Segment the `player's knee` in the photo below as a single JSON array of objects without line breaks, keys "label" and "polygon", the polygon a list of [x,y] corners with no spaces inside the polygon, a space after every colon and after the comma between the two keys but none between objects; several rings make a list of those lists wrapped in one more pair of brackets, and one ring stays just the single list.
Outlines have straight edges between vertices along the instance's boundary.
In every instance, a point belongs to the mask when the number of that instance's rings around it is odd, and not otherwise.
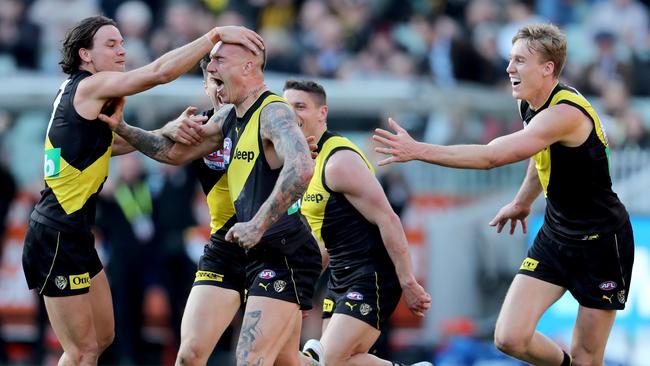
[{"label": "player's knee", "polygon": [[497,349],[504,353],[508,355],[515,356],[523,354],[526,352],[528,345],[528,339],[525,338],[512,333],[504,333],[500,332],[495,334],[494,343]]},{"label": "player's knee", "polygon": [[71,349],[65,349],[65,353],[67,358],[72,361],[72,363],[80,365],[92,364],[96,364],[100,353],[98,343],[94,340],[87,340],[84,342]]},{"label": "player's knee", "polygon": [[190,341],[182,342],[177,357],[176,362],[176,366],[185,365],[202,365],[206,363],[209,356],[208,350],[197,343]]},{"label": "player's knee", "polygon": [[97,343],[98,350],[99,354],[100,354],[113,343],[115,337],[115,333],[113,329],[110,331],[98,338]]}]

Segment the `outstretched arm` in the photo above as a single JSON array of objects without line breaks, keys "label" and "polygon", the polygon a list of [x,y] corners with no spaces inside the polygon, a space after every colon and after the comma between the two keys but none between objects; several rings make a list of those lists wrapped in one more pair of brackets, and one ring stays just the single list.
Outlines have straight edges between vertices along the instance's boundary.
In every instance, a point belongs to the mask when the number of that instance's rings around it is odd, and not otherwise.
[{"label": "outstretched arm", "polygon": [[252,220],[247,223],[237,223],[231,228],[226,237],[227,240],[239,242],[240,246],[248,249],[256,244],[261,238],[264,232],[279,219],[282,215],[286,214],[288,208],[301,198],[308,185],[313,174],[314,165],[307,142],[296,122],[294,114],[290,106],[284,103],[274,102],[264,107],[260,115],[260,133],[263,139],[270,141],[273,145],[276,153],[283,165],[273,190],[268,198],[262,205]]},{"label": "outstretched arm", "polygon": [[188,44],[173,50],[163,55],[151,63],[140,68],[127,72],[105,71],[96,73],[80,82],[74,100],[74,106],[79,114],[88,119],[95,119],[107,100],[113,98],[132,95],[149,89],[157,85],[171,82],[194,67],[201,58],[208,53],[217,42],[241,44],[256,53],[261,52],[263,45],[262,38],[256,33],[243,27],[235,26],[227,26],[225,27],[215,27],[203,36]]},{"label": "outstretched arm", "polygon": [[[110,116],[100,115],[99,119],[106,123],[129,144],[146,155],[157,161],[169,164],[178,165],[186,163],[217,150],[222,144],[221,126],[232,110],[232,106],[227,106],[217,111],[207,123],[200,128],[204,140],[199,145],[186,145],[175,142],[163,136],[159,130],[153,131],[147,131],[140,128],[131,126],[124,121],[123,116],[124,101],[116,105],[115,112]],[[197,108],[189,107],[177,119],[190,119]]]},{"label": "outstretched arm", "polygon": [[409,309],[418,316],[423,316],[425,311],[430,307],[431,297],[416,280],[413,273],[411,260],[406,237],[400,220],[391,207],[379,182],[366,165],[365,161],[355,152],[350,150],[341,150],[331,155],[325,168],[325,179],[330,189],[336,192],[343,193],[348,201],[370,222],[376,225],[379,229],[382,240],[393,263]]},{"label": "outstretched arm", "polygon": [[381,147],[375,147],[375,151],[391,156],[379,162],[379,166],[395,162],[404,162],[412,160],[419,160],[438,165],[457,168],[488,169],[527,159],[555,142],[567,142],[571,143],[582,137],[586,138],[584,127],[590,125],[586,118],[578,109],[568,105],[559,104],[542,111],[532,119],[527,128],[495,139],[486,145],[455,145],[447,146],[428,144],[415,141],[396,121],[389,117],[389,125],[396,133],[376,128],[373,138]]}]

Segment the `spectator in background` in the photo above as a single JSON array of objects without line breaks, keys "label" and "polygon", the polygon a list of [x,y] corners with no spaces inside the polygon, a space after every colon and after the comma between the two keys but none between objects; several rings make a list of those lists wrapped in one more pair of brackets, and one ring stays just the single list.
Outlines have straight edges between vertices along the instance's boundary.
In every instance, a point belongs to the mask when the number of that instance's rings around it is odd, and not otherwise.
[{"label": "spectator in background", "polygon": [[79,0],[35,0],[28,11],[28,19],[34,24],[38,25],[41,29],[41,33],[39,49],[39,69],[49,74],[59,73],[58,63],[60,54],[59,49],[61,42],[65,37],[67,30],[72,28],[79,20],[100,13],[95,1]]},{"label": "spectator in background", "polygon": [[[27,69],[35,70],[38,65],[38,52],[40,36],[40,28],[25,18],[25,3],[21,0],[0,0],[0,74],[6,67],[9,72],[12,68]],[[9,58],[3,61],[1,54]]]},{"label": "spectator in background", "polygon": [[378,178],[390,205],[393,210],[400,218],[404,210],[408,206],[411,196],[410,188],[401,170],[394,167],[388,167]]},{"label": "spectator in background", "polygon": [[[177,349],[180,343],[181,321],[186,302],[192,286],[192,281],[197,266],[188,256],[185,247],[185,234],[187,229],[197,224],[193,214],[195,199],[197,191],[196,173],[192,166],[181,167],[169,165],[161,165],[158,170],[159,174],[151,176],[153,205],[153,220],[155,229],[154,240],[156,247],[156,274],[160,284],[165,290],[170,303],[171,319],[170,323],[174,337],[174,344]],[[179,212],[187,213],[179,216]]]},{"label": "spectator in background", "polygon": [[588,95],[596,95],[604,93],[605,91],[613,81],[621,79],[630,85],[633,73],[629,65],[620,59],[616,49],[617,40],[615,34],[608,31],[601,31],[594,36],[594,40],[596,47],[596,54],[593,62],[586,67],[584,71],[584,76],[580,78],[583,84],[580,86],[584,93]]},{"label": "spectator in background", "polygon": [[112,291],[115,316],[115,332],[120,335],[107,350],[103,361],[116,364],[146,364],[143,352],[145,343],[142,337],[143,319],[143,301],[146,288],[153,282],[154,270],[152,258],[159,249],[159,243],[154,243],[153,204],[152,195],[139,154],[128,154],[117,158],[117,175],[115,181],[108,185],[98,201],[98,211],[97,224],[109,255],[106,271]]},{"label": "spectator in background", "polygon": [[629,93],[628,89],[622,81],[618,80],[611,80],[603,91],[602,96],[603,122],[606,128],[608,138],[613,147],[618,148],[644,148],[650,146],[650,136],[640,114],[631,104]]},{"label": "spectator in background", "polygon": [[604,0],[599,2],[595,2],[589,15],[585,23],[585,27],[593,36],[605,32],[613,34],[627,46],[631,51],[639,45],[645,44],[649,23],[648,8],[636,0]]},{"label": "spectator in background", "polygon": [[503,60],[508,60],[512,43],[512,35],[516,33],[519,28],[526,25],[543,22],[543,19],[536,15],[533,8],[535,1],[533,0],[506,0],[505,5],[505,12],[507,16],[507,21],[501,28],[498,35],[498,46],[499,52]]},{"label": "spectator in background", "polygon": [[148,45],[148,37],[152,21],[152,14],[148,6],[144,3],[138,0],[133,0],[122,3],[117,9],[116,14],[116,20],[124,38],[125,42],[124,48],[129,55],[127,62],[127,69],[133,69],[143,66],[151,61],[151,57]]}]

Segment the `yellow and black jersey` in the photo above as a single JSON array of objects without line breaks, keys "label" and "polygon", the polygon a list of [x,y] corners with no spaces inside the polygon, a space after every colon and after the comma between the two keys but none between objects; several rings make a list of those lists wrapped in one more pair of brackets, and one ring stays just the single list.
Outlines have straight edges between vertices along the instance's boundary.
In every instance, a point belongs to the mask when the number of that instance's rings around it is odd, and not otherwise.
[{"label": "yellow and black jersey", "polygon": [[86,71],[81,71],[73,75],[62,84],[53,104],[53,110],[46,134],[44,152],[44,172],[45,188],[41,193],[41,198],[31,216],[33,220],[65,232],[74,232],[89,231],[95,221],[96,197],[108,175],[110,158],[112,151],[113,134],[108,125],[98,120],[86,120],[77,113],[72,102],[80,81],[93,74]]},{"label": "yellow and black jersey", "polygon": [[520,110],[525,127],[537,113],[554,105],[565,104],[573,106],[589,117],[594,127],[584,143],[576,147],[568,147],[556,142],[533,156],[547,202],[545,217],[545,224],[553,232],[574,237],[589,236],[593,234],[609,232],[618,229],[628,219],[628,213],[613,191],[609,167],[609,150],[606,134],[596,112],[587,100],[576,90],[563,84],[557,84],[543,106],[538,110],[533,110],[526,101],[521,101]]},{"label": "yellow and black jersey", "polygon": [[[233,147],[227,170],[229,191],[235,209],[238,222],[247,222],[253,218],[261,206],[269,197],[279,176],[281,168],[271,169],[264,154],[260,132],[260,114],[263,108],[271,103],[288,103],[284,99],[268,91],[261,95],[242,117],[226,121],[223,127],[224,143]],[[300,218],[299,209],[294,204],[278,221],[265,232],[261,242],[266,241],[268,246],[281,245],[282,250],[291,251],[296,248],[290,247],[295,243],[289,243],[284,240],[274,240],[301,231],[308,232],[307,228]]]},{"label": "yellow and black jersey", "polygon": [[353,151],[360,155],[374,175],[374,169],[361,150],[348,139],[326,130],[318,143],[318,155],[313,176],[301,202],[301,212],[307,219],[312,230],[317,238],[327,248],[330,260],[329,265],[334,277],[342,278],[354,273],[360,275],[364,273],[388,268],[394,270],[392,263],[384,245],[378,227],[367,220],[346,198],[343,194],[332,191],[327,185],[325,174],[325,168],[330,157],[336,152],[344,149]]},{"label": "yellow and black jersey", "polygon": [[[211,220],[210,226],[213,239],[225,241],[225,236],[228,231],[236,222],[236,218],[235,211],[230,196],[228,188],[227,167],[230,162],[232,147],[229,141],[224,141],[222,148],[203,157],[192,162],[192,164],[195,169],[198,179],[207,198],[207,203]],[[211,109],[201,114],[210,118],[214,115],[214,110]],[[228,118],[235,118],[234,108]]]}]

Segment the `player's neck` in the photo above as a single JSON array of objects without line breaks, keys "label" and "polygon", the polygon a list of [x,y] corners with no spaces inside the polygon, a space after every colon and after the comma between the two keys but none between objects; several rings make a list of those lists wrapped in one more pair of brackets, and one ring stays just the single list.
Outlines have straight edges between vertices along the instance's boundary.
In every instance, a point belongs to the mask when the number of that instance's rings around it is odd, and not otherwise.
[{"label": "player's neck", "polygon": [[558,79],[553,79],[545,82],[542,86],[531,100],[527,100],[533,110],[538,110],[543,107],[558,83]]},{"label": "player's neck", "polygon": [[262,83],[256,85],[249,88],[242,98],[241,101],[235,104],[235,108],[237,117],[242,117],[251,106],[252,106],[262,93],[269,89],[264,82],[260,82]]}]

